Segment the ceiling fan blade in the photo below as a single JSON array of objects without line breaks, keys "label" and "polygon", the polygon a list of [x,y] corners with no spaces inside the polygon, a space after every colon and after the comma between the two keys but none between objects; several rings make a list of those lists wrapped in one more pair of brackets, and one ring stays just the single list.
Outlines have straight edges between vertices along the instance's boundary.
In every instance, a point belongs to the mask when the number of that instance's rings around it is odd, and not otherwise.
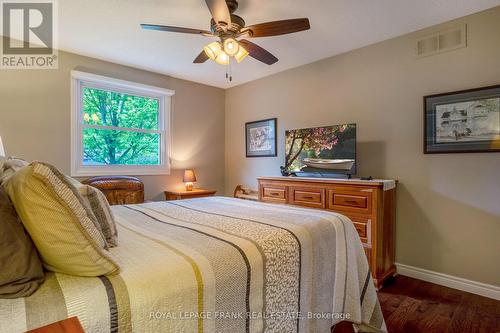
[{"label": "ceiling fan blade", "polygon": [[205,0],[205,1],[212,16],[215,22],[218,23],[222,22],[226,24],[227,26],[231,26],[231,15],[225,0]]},{"label": "ceiling fan blade", "polygon": [[182,33],[193,34],[197,34],[207,36],[213,36],[213,34],[209,31],[208,31],[197,29],[179,27],[169,26],[158,25],[148,24],[141,24],[141,28],[148,30],[154,30],[171,32]]},{"label": "ceiling fan blade", "polygon": [[278,58],[277,58],[269,52],[263,48],[247,40],[240,40],[239,43],[248,51],[250,56],[268,65],[272,65],[278,61]]},{"label": "ceiling fan blade", "polygon": [[210,58],[206,55],[205,51],[202,51],[195,59],[193,62],[194,63],[203,63],[209,59]]},{"label": "ceiling fan blade", "polygon": [[310,24],[308,18],[301,18],[297,19],[292,19],[263,23],[250,26],[244,28],[242,32],[250,31],[250,37],[265,37],[281,35],[293,33],[310,29]]}]

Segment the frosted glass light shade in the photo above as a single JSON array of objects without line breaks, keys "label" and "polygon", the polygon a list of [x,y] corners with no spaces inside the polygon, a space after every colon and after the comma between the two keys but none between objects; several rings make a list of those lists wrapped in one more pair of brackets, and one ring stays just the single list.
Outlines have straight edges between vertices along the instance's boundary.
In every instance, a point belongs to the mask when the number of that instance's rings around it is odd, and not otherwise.
[{"label": "frosted glass light shade", "polygon": [[223,43],[216,41],[209,44],[204,47],[204,51],[208,58],[214,61],[219,64],[224,65],[229,65],[231,57],[234,57],[238,63],[239,63],[249,55],[249,53],[238,41],[233,38],[227,38]]},{"label": "frosted glass light shade", "polygon": [[229,57],[225,52],[221,50],[218,56],[216,57],[215,62],[222,65],[228,65],[229,63]]},{"label": "frosted glass light shade", "polygon": [[218,56],[221,51],[222,51],[222,47],[220,43],[216,41],[209,44],[204,47],[204,51],[207,56],[212,60],[215,60]]},{"label": "frosted glass light shade", "polygon": [[224,41],[224,51],[227,55],[231,56],[235,56],[238,52],[239,50],[239,46],[238,42],[234,39],[233,38],[229,38]]},{"label": "frosted glass light shade", "polygon": [[245,48],[240,45],[238,51],[236,55],[234,56],[237,62],[239,63],[245,59],[249,54],[249,53]]}]

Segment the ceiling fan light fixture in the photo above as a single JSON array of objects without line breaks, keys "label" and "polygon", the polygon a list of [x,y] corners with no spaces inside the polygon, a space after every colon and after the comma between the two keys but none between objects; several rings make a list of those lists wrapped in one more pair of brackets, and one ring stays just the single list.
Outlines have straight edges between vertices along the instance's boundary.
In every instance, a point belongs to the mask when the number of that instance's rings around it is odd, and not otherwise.
[{"label": "ceiling fan light fixture", "polygon": [[209,44],[204,47],[204,50],[206,54],[210,59],[215,61],[218,56],[219,56],[220,52],[223,52],[222,49],[220,42],[216,41]]},{"label": "ceiling fan light fixture", "polygon": [[233,38],[228,38],[224,40],[224,51],[227,55],[231,56],[235,56],[238,52],[240,47],[238,42]]},{"label": "ceiling fan light fixture", "polygon": [[239,63],[245,59],[249,54],[249,53],[243,46],[239,45],[239,49],[235,56],[234,56],[237,62],[238,63]]},{"label": "ceiling fan light fixture", "polygon": [[228,65],[230,60],[230,57],[222,50],[221,50],[215,59],[215,62],[221,65]]},{"label": "ceiling fan light fixture", "polygon": [[249,56],[267,65],[274,65],[279,59],[265,49],[243,38],[251,38],[268,37],[286,35],[310,29],[310,23],[308,18],[287,19],[261,23],[248,26],[243,18],[234,14],[238,7],[238,0],[199,0],[205,2],[211,15],[210,24],[210,30],[207,30],[155,24],[140,24],[142,29],[196,35],[217,38],[217,40],[205,46],[192,62],[195,64],[205,63],[209,59],[220,64],[227,65],[231,65],[231,57],[234,57],[238,63],[242,62],[247,56]]}]

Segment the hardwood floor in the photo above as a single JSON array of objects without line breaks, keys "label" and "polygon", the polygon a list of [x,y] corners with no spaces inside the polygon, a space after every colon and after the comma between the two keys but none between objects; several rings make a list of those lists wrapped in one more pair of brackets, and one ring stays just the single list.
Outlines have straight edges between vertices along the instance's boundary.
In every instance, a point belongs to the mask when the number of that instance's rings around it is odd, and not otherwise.
[{"label": "hardwood floor", "polygon": [[[399,275],[388,281],[383,289],[379,293],[379,298],[389,332],[390,333],[500,333],[500,301],[495,300],[407,277]],[[345,325],[335,328],[335,332],[348,332]]]}]

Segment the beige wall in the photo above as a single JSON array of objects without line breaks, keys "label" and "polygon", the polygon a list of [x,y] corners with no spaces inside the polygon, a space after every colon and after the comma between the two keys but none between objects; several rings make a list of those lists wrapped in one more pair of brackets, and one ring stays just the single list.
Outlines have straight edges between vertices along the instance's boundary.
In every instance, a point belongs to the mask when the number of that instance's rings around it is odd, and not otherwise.
[{"label": "beige wall", "polygon": [[[256,176],[277,175],[284,159],[284,130],[288,129],[353,122],[358,123],[359,153],[359,175],[399,179],[397,215],[397,262],[500,286],[500,266],[497,261],[500,253],[500,153],[423,155],[422,150],[423,115],[422,96],[495,84],[500,84],[500,6],[490,10],[436,27],[383,42],[229,89],[226,94],[226,194],[230,194],[236,184],[256,185]],[[468,48],[420,59],[414,57],[414,43],[416,38],[459,23],[468,23]],[[279,156],[275,158],[245,158],[244,122],[278,117]]]},{"label": "beige wall", "polygon": [[59,52],[59,70],[0,70],[0,131],[7,153],[31,160],[43,160],[54,164],[64,172],[69,173],[70,167],[70,71],[75,69],[174,90],[172,114],[172,172],[170,176],[153,176],[141,177],[145,184],[147,199],[162,199],[162,193],[165,189],[182,186],[182,169],[194,167],[199,181],[195,186],[213,188],[223,192],[224,180],[224,90],[149,72],[139,70],[65,52]]}]

